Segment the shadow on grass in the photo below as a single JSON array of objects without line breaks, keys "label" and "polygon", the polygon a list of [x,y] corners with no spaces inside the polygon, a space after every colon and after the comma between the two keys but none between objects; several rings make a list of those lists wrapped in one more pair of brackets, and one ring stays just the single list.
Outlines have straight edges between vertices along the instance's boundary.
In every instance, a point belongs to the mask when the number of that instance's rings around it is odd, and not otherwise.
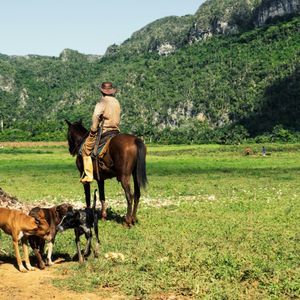
[{"label": "shadow on grass", "polygon": [[106,220],[109,221],[113,221],[119,224],[123,224],[125,222],[125,218],[126,217],[122,216],[114,211],[113,211],[111,207],[108,207],[107,210],[107,216]]},{"label": "shadow on grass", "polygon": [[[19,271],[15,256],[3,255],[1,255],[0,258],[0,265],[3,264],[9,264],[13,265],[14,268]],[[55,253],[57,254],[53,255],[53,261],[57,260],[61,260],[61,262],[65,262],[70,261],[72,260],[69,254],[63,253]],[[30,258],[31,265],[37,268],[38,265],[36,257],[31,255]],[[24,267],[26,268],[25,262],[23,260],[22,262]],[[44,259],[45,262],[45,257],[43,257]]]},{"label": "shadow on grass", "polygon": [[[75,261],[74,257],[71,257],[69,253],[65,253],[55,252],[57,253],[53,253],[52,257],[52,261],[56,264],[61,264],[66,262]],[[30,255],[30,260],[33,266],[37,268],[38,268],[38,262],[36,256],[32,255],[31,257]],[[46,262],[46,254],[43,254],[43,261]],[[48,266],[47,266],[45,267],[50,267]],[[74,248],[75,250],[75,247]]]},{"label": "shadow on grass", "polygon": [[[53,261],[60,259],[63,259],[65,261],[72,261],[72,258],[69,253],[65,253],[55,252],[57,253],[53,253],[52,258]],[[46,259],[46,256],[45,257]]]}]

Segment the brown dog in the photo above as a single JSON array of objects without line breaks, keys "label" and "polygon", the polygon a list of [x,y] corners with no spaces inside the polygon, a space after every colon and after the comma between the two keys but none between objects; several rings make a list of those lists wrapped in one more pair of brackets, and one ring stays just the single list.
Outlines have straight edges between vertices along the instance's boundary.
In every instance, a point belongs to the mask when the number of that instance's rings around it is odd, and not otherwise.
[{"label": "brown dog", "polygon": [[42,258],[44,252],[45,240],[49,241],[48,242],[48,250],[46,264],[49,265],[53,265],[52,258],[51,260],[53,248],[57,231],[56,227],[61,221],[68,211],[72,209],[72,206],[68,204],[63,204],[49,208],[44,208],[36,207],[32,209],[29,213],[30,216],[36,218],[39,213],[43,212],[48,223],[50,227],[50,231],[48,235],[41,237],[33,235],[28,238],[31,246],[37,258],[38,262],[38,266],[41,270],[45,268],[45,264]]},{"label": "brown dog", "polygon": [[25,263],[28,270],[35,270],[30,264],[27,239],[28,235],[33,235],[44,236],[49,233],[49,226],[46,220],[43,212],[39,213],[36,218],[31,217],[20,211],[6,208],[0,208],[0,228],[7,234],[11,235],[12,237],[18,267],[21,272],[25,272],[27,271],[23,265],[20,255],[18,246],[18,242],[21,238],[23,248]]}]

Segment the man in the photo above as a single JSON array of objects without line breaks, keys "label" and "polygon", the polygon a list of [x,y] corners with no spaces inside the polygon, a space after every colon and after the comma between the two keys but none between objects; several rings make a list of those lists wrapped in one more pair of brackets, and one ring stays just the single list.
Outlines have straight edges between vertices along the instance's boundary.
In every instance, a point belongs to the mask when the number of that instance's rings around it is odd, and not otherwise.
[{"label": "man", "polygon": [[84,172],[79,182],[86,183],[93,181],[93,166],[91,156],[91,152],[93,151],[99,126],[102,126],[102,134],[105,134],[111,131],[119,131],[120,115],[120,105],[118,101],[114,96],[117,91],[113,86],[112,82],[103,82],[101,85],[100,90],[102,94],[100,101],[96,104],[92,118],[92,124],[89,135],[86,140],[83,146],[82,151],[82,155],[84,167]]}]

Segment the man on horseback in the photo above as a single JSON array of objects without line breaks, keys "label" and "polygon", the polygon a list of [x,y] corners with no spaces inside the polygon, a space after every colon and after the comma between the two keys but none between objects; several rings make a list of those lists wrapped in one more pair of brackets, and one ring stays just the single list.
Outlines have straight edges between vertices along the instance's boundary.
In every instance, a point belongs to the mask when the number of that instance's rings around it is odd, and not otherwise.
[{"label": "man on horseback", "polygon": [[100,101],[96,104],[92,118],[92,125],[88,136],[82,148],[82,156],[84,168],[84,172],[81,177],[80,182],[84,183],[88,183],[93,181],[93,165],[91,155],[95,145],[97,137],[97,135],[106,136],[113,131],[117,133],[119,132],[120,116],[121,111],[119,102],[114,96],[117,91],[113,86],[112,82],[103,82],[101,85],[100,90],[102,94]]}]

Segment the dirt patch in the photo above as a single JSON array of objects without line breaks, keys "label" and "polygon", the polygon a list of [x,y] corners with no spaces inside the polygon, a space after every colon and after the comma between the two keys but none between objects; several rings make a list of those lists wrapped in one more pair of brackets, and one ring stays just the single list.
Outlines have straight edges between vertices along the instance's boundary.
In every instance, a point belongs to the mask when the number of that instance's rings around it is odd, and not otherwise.
[{"label": "dirt patch", "polygon": [[[39,300],[41,299],[46,300],[53,299],[76,300],[94,300],[98,299],[109,300],[120,300],[125,298],[116,294],[111,293],[111,296],[103,296],[103,293],[107,295],[107,291],[97,293],[79,293],[54,287],[51,283],[51,280],[55,278],[59,278],[55,271],[57,265],[52,266],[42,270],[37,269],[34,271],[29,271],[26,273],[22,273],[17,270],[13,263],[4,263],[0,265],[0,299],[11,300],[21,300],[28,299]],[[71,264],[70,262],[65,264]]]},{"label": "dirt patch", "polygon": [[51,142],[42,141],[38,142],[0,142],[0,150],[1,148],[12,147],[20,148],[23,147],[39,147],[58,146],[67,146],[67,142],[66,141],[56,142]]}]

